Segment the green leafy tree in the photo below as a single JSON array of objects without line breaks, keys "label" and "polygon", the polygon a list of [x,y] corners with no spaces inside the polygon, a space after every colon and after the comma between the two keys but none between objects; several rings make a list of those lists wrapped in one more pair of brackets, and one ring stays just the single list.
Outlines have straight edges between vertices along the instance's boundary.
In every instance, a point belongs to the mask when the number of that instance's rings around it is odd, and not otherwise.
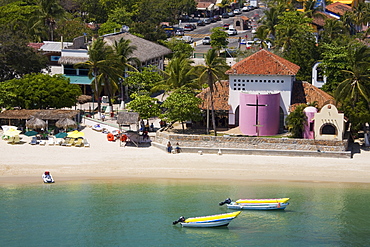
[{"label": "green leafy tree", "polygon": [[[24,33],[16,32],[12,32],[8,30],[3,30],[0,34],[0,81],[10,80],[14,78],[20,78],[27,74],[32,73],[37,73],[42,71],[40,70],[47,68],[47,61],[46,57],[38,53],[33,49],[27,46],[27,37],[24,36]],[[16,40],[18,42],[13,42]]]},{"label": "green leafy tree", "polygon": [[75,105],[77,101],[77,97],[82,94],[80,87],[77,85],[70,84],[68,79],[61,75],[56,75],[52,76],[45,74],[29,74],[20,79],[14,79],[2,82],[0,85],[0,105],[7,108],[18,107],[25,109],[43,109],[56,108],[71,107]]},{"label": "green leafy tree", "polygon": [[171,59],[175,57],[183,56],[189,58],[192,56],[194,49],[191,45],[184,42],[175,38],[171,38],[173,39],[159,42],[163,45],[172,50],[173,53],[167,55],[167,58]]},{"label": "green leafy tree", "polygon": [[75,19],[68,20],[66,19],[62,19],[62,20],[58,22],[58,25],[55,30],[55,35],[56,37],[60,37],[62,36],[64,41],[67,41],[72,42],[74,38],[81,36],[90,36],[90,38],[93,34],[93,31],[89,28],[82,21],[79,17]]},{"label": "green leafy tree", "polygon": [[[215,83],[221,80],[226,78],[225,71],[230,68],[226,63],[226,60],[217,56],[217,51],[214,49],[209,49],[205,57],[205,64],[196,66],[195,72],[196,72],[198,76],[198,80],[200,84],[206,83],[210,89],[210,99],[211,105],[212,123],[214,131],[215,136],[217,136],[215,117],[214,106],[214,101],[213,97],[214,91],[214,87]],[[209,132],[209,126],[207,126],[207,135]]]},{"label": "green leafy tree", "polygon": [[182,126],[183,134],[185,130],[184,125],[184,121],[196,121],[201,119],[201,111],[199,107],[202,100],[196,97],[192,91],[188,89],[178,89],[171,94],[164,102],[162,105],[166,110],[162,116],[170,122],[181,122]]},{"label": "green leafy tree", "polygon": [[104,22],[106,23],[101,24],[98,31],[99,35],[102,35],[117,32],[121,30],[122,25],[119,24],[115,22],[111,21]]},{"label": "green leafy tree", "polygon": [[293,138],[302,138],[303,134],[304,126],[307,120],[307,118],[303,110],[308,106],[305,104],[301,104],[296,107],[295,110],[288,115],[285,120],[288,130]]},{"label": "green leafy tree", "polygon": [[28,5],[22,1],[16,1],[11,3],[0,6],[0,26],[2,30],[11,30],[16,31],[14,30],[21,31],[28,34],[29,32],[27,28],[28,23],[30,18],[35,15],[35,13],[38,9],[36,5]]},{"label": "green leafy tree", "polygon": [[128,71],[127,73],[129,76],[125,78],[125,84],[129,86],[131,90],[131,94],[135,92],[139,95],[146,94],[148,94],[153,86],[157,83],[163,80],[163,78],[159,73],[158,69],[154,66],[148,66],[150,67],[146,67],[142,68],[142,71]]},{"label": "green leafy tree", "polygon": [[157,103],[158,100],[147,95],[142,95],[132,94],[130,97],[134,99],[131,101],[126,105],[128,109],[138,113],[141,119],[149,119],[149,118],[158,116],[160,113],[160,109]]},{"label": "green leafy tree", "polygon": [[218,51],[224,48],[227,48],[228,43],[229,43],[227,39],[228,39],[228,37],[227,33],[222,30],[222,27],[218,27],[214,28],[210,31],[212,32],[210,37],[211,39],[211,44],[212,48],[217,49]]}]

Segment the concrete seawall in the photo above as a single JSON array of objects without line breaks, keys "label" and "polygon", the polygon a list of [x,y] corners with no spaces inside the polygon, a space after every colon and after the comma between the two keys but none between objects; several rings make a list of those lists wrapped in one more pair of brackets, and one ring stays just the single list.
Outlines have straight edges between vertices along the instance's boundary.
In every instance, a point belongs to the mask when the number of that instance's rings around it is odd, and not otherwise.
[{"label": "concrete seawall", "polygon": [[174,147],[176,143],[179,143],[182,152],[189,153],[214,154],[228,154],[251,155],[287,156],[297,156],[350,158],[352,156],[351,151],[348,151],[348,140],[341,141],[313,140],[286,138],[274,138],[252,137],[207,136],[197,135],[189,135],[171,134],[164,132],[157,132],[156,135],[155,140],[152,145],[164,150],[166,150],[166,146],[169,140]]}]

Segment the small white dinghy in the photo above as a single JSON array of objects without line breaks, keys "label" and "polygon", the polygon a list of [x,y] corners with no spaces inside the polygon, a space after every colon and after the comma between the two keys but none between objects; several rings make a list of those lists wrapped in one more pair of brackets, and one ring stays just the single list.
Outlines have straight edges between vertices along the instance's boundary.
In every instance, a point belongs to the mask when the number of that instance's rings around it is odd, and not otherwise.
[{"label": "small white dinghy", "polygon": [[46,183],[53,183],[55,182],[52,176],[49,171],[45,171],[42,176],[43,182]]},{"label": "small white dinghy", "polygon": [[184,227],[215,227],[226,226],[241,213],[241,211],[237,211],[237,212],[221,214],[213,215],[209,216],[195,217],[185,219],[185,217],[181,216],[178,220],[173,222],[174,225],[178,223],[179,223]]}]

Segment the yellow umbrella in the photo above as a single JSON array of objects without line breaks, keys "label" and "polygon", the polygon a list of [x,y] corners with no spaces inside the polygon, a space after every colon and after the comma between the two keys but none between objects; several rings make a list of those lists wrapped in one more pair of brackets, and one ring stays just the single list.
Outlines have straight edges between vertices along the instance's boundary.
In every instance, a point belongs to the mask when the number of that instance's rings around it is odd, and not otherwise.
[{"label": "yellow umbrella", "polygon": [[73,138],[77,138],[84,137],[84,132],[80,132],[76,130],[75,130],[71,132],[66,133],[68,134],[67,137]]},{"label": "yellow umbrella", "polygon": [[13,128],[10,128],[4,132],[3,135],[8,136],[16,136],[20,134],[22,132],[19,130],[17,130]]}]

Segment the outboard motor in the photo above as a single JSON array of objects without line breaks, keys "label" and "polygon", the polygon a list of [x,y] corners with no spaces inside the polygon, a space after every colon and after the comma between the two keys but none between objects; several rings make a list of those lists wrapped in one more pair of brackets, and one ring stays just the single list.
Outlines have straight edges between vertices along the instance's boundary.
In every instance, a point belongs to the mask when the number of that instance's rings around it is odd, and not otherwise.
[{"label": "outboard motor", "polygon": [[229,198],[228,198],[224,201],[219,203],[220,207],[221,206],[225,204],[229,204],[233,201]]},{"label": "outboard motor", "polygon": [[178,220],[173,222],[173,226],[174,225],[180,222],[185,222],[185,217],[183,216],[181,216]]}]

